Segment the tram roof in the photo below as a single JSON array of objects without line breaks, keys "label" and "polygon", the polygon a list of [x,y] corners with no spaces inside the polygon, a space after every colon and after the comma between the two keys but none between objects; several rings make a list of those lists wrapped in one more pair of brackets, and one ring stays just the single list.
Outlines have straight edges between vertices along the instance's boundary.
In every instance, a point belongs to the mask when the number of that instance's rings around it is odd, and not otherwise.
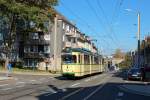
[{"label": "tram roof", "polygon": [[95,54],[88,50],[83,48],[68,48],[62,51],[65,53],[78,52],[79,52],[90,55],[98,56],[100,54],[95,53]]}]

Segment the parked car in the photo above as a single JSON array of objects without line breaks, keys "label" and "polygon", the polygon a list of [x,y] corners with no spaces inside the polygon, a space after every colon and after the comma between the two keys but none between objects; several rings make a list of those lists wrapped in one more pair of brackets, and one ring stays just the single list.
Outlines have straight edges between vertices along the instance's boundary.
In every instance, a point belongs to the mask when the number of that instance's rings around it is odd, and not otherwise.
[{"label": "parked car", "polygon": [[142,80],[142,72],[140,68],[133,68],[129,69],[129,70],[127,74],[128,81],[129,80],[133,79],[136,80],[134,79]]}]

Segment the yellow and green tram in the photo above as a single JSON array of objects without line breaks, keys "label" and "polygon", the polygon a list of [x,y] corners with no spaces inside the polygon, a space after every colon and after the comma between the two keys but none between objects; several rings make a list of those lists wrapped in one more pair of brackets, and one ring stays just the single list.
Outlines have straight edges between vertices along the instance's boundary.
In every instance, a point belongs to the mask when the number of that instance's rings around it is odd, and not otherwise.
[{"label": "yellow and green tram", "polygon": [[63,51],[62,56],[62,72],[63,76],[70,76],[79,77],[87,75],[90,75],[95,73],[99,73],[104,71],[104,67],[102,59],[102,56],[98,55],[99,54],[94,54],[91,52],[85,49],[76,48],[74,49],[68,49]]}]

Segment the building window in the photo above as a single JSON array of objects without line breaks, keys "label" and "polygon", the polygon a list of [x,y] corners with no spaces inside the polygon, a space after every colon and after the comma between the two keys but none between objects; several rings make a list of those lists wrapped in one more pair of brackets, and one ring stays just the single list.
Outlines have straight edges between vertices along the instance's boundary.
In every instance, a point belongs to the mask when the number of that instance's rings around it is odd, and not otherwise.
[{"label": "building window", "polygon": [[69,32],[69,25],[66,26],[66,31]]},{"label": "building window", "polygon": [[24,49],[25,54],[26,53],[30,52],[30,47],[29,46],[25,46]]},{"label": "building window", "polygon": [[33,52],[38,52],[38,46],[33,46]]},{"label": "building window", "polygon": [[65,29],[65,23],[63,21],[63,29]]},{"label": "building window", "polygon": [[44,52],[46,53],[50,53],[50,46],[44,46]]},{"label": "building window", "polygon": [[69,37],[67,37],[67,42],[71,42],[71,38]]},{"label": "building window", "polygon": [[73,38],[73,43],[76,43],[76,38]]},{"label": "building window", "polygon": [[65,42],[65,35],[63,35],[63,42]]},{"label": "building window", "polygon": [[39,37],[38,33],[32,33],[32,39],[39,39]]}]

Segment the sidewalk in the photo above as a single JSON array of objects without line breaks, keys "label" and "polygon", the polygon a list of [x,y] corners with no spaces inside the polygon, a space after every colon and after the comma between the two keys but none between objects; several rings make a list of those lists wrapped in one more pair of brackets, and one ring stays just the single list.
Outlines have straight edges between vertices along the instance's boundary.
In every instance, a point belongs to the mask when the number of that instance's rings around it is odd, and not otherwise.
[{"label": "sidewalk", "polygon": [[123,84],[125,85],[121,85],[120,88],[120,89],[125,91],[128,92],[135,94],[147,96],[150,96],[150,85],[145,85],[147,84],[143,85],[145,84],[141,85],[137,85],[129,84],[131,85],[127,84]]},{"label": "sidewalk", "polygon": [[[17,71],[12,71],[12,74],[16,74],[29,75],[52,75],[57,76],[62,74],[57,73],[53,74],[54,73],[44,72],[35,72],[37,71],[33,72],[29,72]],[[7,73],[7,71],[3,71],[5,70],[1,71],[0,72],[1,73]]]}]

